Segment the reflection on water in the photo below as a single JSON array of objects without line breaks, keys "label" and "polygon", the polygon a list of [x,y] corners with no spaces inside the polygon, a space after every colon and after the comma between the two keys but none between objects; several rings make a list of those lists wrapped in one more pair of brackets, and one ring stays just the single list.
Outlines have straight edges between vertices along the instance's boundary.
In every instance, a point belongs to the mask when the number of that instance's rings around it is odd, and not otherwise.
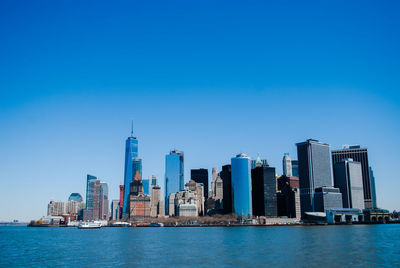
[{"label": "reflection on water", "polygon": [[226,228],[222,227],[212,228],[104,228],[96,230],[79,230],[75,228],[38,228],[16,227],[0,227],[0,266],[20,265],[47,266],[61,265],[76,266],[111,266],[116,265],[133,266],[223,266],[235,265],[251,267],[260,266],[301,266],[305,267],[328,266],[374,266],[379,265],[400,266],[400,225],[387,225],[323,226],[247,227]]}]

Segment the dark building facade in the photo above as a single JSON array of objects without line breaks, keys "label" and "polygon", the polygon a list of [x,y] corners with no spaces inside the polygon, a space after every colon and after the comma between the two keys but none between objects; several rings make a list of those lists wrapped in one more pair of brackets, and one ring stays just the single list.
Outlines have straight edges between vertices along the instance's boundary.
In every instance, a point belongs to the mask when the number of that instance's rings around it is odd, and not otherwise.
[{"label": "dark building facade", "polygon": [[[332,164],[333,166],[337,163],[342,161],[344,159],[350,158],[357,162],[361,162],[362,176],[363,186],[364,198],[365,208],[373,208],[373,204],[372,199],[373,195],[371,187],[371,181],[369,169],[370,168],[368,160],[368,152],[367,148],[362,148],[357,145],[355,146],[349,146],[343,149],[339,150],[332,150]],[[335,177],[335,170],[334,175]]]},{"label": "dark building facade", "polygon": [[314,193],[316,188],[327,186],[332,186],[330,154],[330,146],[327,144],[319,142],[315,140],[310,139],[301,143],[297,143],[297,149],[299,169],[300,199],[302,216],[306,212],[313,212],[317,211],[315,207]]},{"label": "dark building facade", "polygon": [[299,171],[298,160],[292,160],[292,176],[297,177],[299,177]]},{"label": "dark building facade", "polygon": [[252,199],[253,215],[256,216],[277,217],[277,200],[276,187],[275,168],[271,167],[267,165],[262,165],[264,166],[257,167],[251,170],[252,192]]},{"label": "dark building facade", "polygon": [[233,206],[232,201],[233,203],[232,188],[231,169],[231,165],[226,165],[222,166],[222,171],[220,172],[220,176],[223,182],[223,202],[222,200],[223,209],[224,213],[228,214],[233,213]]},{"label": "dark building facade", "polygon": [[277,197],[277,204],[278,216],[285,216],[289,218],[301,218],[300,208],[299,187],[299,177],[288,177],[284,175],[279,177],[277,181],[278,188]]},{"label": "dark building facade", "polygon": [[208,198],[209,191],[208,182],[208,169],[205,169],[201,168],[199,169],[191,169],[191,179],[195,181],[197,183],[202,183],[204,187],[204,195],[206,201]]}]

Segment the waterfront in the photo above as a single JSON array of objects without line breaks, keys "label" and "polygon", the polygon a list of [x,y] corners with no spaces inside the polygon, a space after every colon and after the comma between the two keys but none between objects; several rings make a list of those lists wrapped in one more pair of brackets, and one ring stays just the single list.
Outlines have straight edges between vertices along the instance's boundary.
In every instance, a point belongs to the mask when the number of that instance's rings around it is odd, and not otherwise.
[{"label": "waterfront", "polygon": [[81,266],[85,267],[102,266],[139,266],[143,267],[158,266],[187,266],[216,267],[239,266],[249,267],[272,266],[323,266],[335,267],[355,265],[372,266],[400,266],[400,224],[383,225],[325,226],[240,227],[230,228],[219,227],[197,228],[104,228],[96,230],[80,230],[76,228],[32,228],[17,226],[0,227],[0,266]]}]

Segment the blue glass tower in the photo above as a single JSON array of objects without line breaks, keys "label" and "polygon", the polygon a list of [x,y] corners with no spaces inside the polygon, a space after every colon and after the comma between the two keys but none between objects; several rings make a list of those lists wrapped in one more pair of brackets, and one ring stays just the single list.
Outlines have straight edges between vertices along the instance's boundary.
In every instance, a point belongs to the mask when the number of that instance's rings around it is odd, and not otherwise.
[{"label": "blue glass tower", "polygon": [[[129,206],[128,201],[129,197],[130,183],[133,179],[134,176],[136,172],[133,171],[134,166],[133,163],[133,159],[138,157],[138,142],[137,138],[133,136],[133,129],[132,127],[131,136],[127,138],[126,142],[125,151],[125,158],[124,181],[124,193],[123,212],[123,216],[126,217],[129,213]],[[141,172],[141,166],[140,168],[140,174]]]},{"label": "blue glass tower", "polygon": [[235,157],[231,158],[231,168],[232,188],[233,206],[233,210],[236,215],[241,215],[243,216],[252,215],[252,204],[251,185],[250,158],[245,154],[240,154]]},{"label": "blue glass tower", "polygon": [[166,155],[165,176],[165,205],[166,215],[168,215],[169,209],[169,196],[171,193],[175,193],[179,191],[184,189],[184,153],[176,150],[174,150],[169,153],[171,154]]}]

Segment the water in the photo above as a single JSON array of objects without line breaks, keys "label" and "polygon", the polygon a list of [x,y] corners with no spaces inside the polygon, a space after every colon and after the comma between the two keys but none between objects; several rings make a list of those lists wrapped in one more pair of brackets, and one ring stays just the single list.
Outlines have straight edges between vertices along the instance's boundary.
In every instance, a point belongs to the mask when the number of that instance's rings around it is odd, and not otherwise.
[{"label": "water", "polygon": [[239,227],[229,228],[219,227],[197,228],[193,227],[181,228],[103,228],[95,230],[80,230],[76,228],[40,228],[16,227],[0,227],[0,266],[40,266],[103,267],[107,266],[146,267],[180,267],[184,266],[203,267],[221,267],[236,266],[245,267],[286,266],[314,267],[325,266],[332,267],[355,266],[400,266],[400,224],[390,224],[386,225],[316,226],[248,227]]}]

